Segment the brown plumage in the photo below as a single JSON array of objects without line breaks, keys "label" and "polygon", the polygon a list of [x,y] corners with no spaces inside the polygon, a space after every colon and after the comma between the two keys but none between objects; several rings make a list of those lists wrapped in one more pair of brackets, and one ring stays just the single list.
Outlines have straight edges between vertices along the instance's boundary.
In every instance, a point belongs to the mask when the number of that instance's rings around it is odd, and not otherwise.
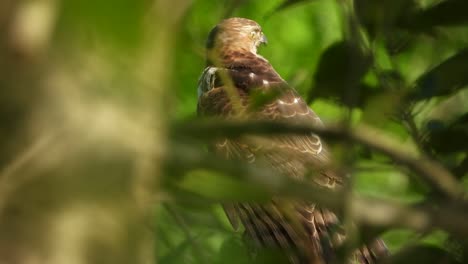
[{"label": "brown plumage", "polygon": [[[198,89],[198,114],[206,116],[214,116],[226,119],[274,120],[293,123],[308,123],[321,125],[320,119],[308,106],[293,88],[282,79],[266,59],[257,54],[257,47],[267,41],[259,25],[254,21],[242,18],[231,18],[223,21],[210,32],[207,43],[207,66],[200,79]],[[278,248],[285,252],[291,263],[306,263],[310,264],[331,263],[337,258],[334,250],[342,244],[345,233],[334,213],[326,209],[301,201],[288,200],[280,197],[274,197],[268,204],[250,203],[225,204],[224,208],[233,226],[237,229],[240,221],[244,227],[247,236],[257,247]],[[227,159],[241,160],[246,162],[271,166],[280,173],[299,180],[310,180],[321,186],[334,189],[345,180],[331,171],[329,152],[318,136],[312,134],[307,136],[287,135],[262,137],[246,136],[236,140],[226,139],[213,143],[215,151]],[[374,263],[379,256],[387,254],[383,241],[377,240],[372,245],[364,246],[353,254],[352,259],[360,263]],[[272,100],[259,107],[252,107],[253,96],[259,94],[275,94]]]}]

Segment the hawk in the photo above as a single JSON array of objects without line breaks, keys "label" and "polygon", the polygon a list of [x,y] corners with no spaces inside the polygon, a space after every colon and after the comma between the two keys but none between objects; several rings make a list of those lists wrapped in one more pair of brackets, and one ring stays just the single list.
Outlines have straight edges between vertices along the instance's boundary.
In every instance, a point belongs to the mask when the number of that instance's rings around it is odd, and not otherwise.
[{"label": "hawk", "polygon": [[[267,60],[256,52],[260,44],[266,44],[267,40],[259,24],[252,20],[241,18],[230,18],[224,20],[214,27],[209,34],[206,46],[207,64],[199,80],[198,87],[198,115],[216,117],[228,120],[240,119],[245,120],[263,120],[285,122],[296,124],[304,123],[322,125],[321,120],[293,88],[282,79]],[[245,234],[254,245],[260,248],[282,249],[291,263],[318,264],[332,263],[337,260],[336,248],[342,244],[345,233],[335,214],[328,210],[303,201],[297,201],[274,196],[268,203],[242,202],[222,205],[233,227],[237,229],[240,223],[244,226]],[[324,142],[315,134],[303,135],[245,136],[240,138],[219,140],[213,143],[214,151],[225,158],[239,160],[249,163],[267,165],[277,172],[301,181],[308,180],[327,188],[338,188],[344,180],[330,169],[330,154]],[[386,248],[381,240],[377,240],[369,245],[365,245],[354,253],[349,262],[368,263],[375,263],[378,257],[386,254]],[[272,98],[262,105],[255,107],[258,94],[268,95],[273,94]]]}]

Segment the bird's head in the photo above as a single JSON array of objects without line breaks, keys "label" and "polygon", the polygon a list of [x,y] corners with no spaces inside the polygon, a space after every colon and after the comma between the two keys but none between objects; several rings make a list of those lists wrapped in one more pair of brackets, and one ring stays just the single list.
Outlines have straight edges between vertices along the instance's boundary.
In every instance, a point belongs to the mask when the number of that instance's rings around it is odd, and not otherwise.
[{"label": "bird's head", "polygon": [[267,40],[259,24],[252,20],[244,18],[239,18],[229,18],[222,21],[210,31],[206,45],[206,47],[208,52],[216,51],[217,52],[224,50],[239,51],[249,51],[255,54],[257,53],[257,48],[262,44],[267,44]]}]

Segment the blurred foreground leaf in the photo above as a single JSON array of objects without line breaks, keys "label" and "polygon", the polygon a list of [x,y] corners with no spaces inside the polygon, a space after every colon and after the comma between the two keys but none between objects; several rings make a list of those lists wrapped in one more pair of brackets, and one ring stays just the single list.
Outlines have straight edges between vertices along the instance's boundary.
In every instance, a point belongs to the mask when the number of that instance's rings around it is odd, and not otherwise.
[{"label": "blurred foreground leaf", "polygon": [[350,102],[347,97],[348,93],[353,93],[363,87],[359,85],[362,78],[370,68],[372,60],[370,54],[365,54],[361,47],[346,41],[342,41],[331,45],[321,55],[317,69],[314,75],[314,87],[308,95],[308,102],[318,98],[337,98],[347,105],[353,105],[357,102]]},{"label": "blurred foreground leaf", "polygon": [[421,76],[416,83],[417,88],[409,94],[409,97],[414,100],[418,100],[427,99],[436,96],[443,96],[452,94],[460,89],[465,88],[468,84],[468,75],[465,70],[468,69],[468,49],[463,49],[463,50],[444,61]]},{"label": "blurred foreground leaf", "polygon": [[420,32],[428,32],[435,27],[440,26],[457,26],[464,25],[468,24],[468,17],[466,14],[466,10],[468,10],[468,1],[462,0],[445,0],[438,3],[426,9],[420,11],[414,14],[413,15],[412,19],[409,19],[407,24],[403,25],[402,26],[411,30],[416,30]]},{"label": "blurred foreground leaf", "polygon": [[429,133],[428,138],[427,145],[434,150],[439,153],[446,153],[444,154],[459,152],[461,151],[466,152],[468,149],[468,112],[454,121],[447,124],[440,121],[433,120],[428,123],[427,128]]},{"label": "blurred foreground leaf", "polygon": [[452,257],[449,252],[448,252],[439,247],[427,245],[418,245],[410,247],[404,249],[392,256],[386,261],[383,263],[402,264],[426,263],[443,264],[463,264]]},{"label": "blurred foreground leaf", "polygon": [[354,3],[357,14],[371,36],[374,37],[379,33],[388,31],[399,24],[408,19],[416,8],[416,2],[413,0],[400,0],[386,1],[364,0],[355,0]]}]

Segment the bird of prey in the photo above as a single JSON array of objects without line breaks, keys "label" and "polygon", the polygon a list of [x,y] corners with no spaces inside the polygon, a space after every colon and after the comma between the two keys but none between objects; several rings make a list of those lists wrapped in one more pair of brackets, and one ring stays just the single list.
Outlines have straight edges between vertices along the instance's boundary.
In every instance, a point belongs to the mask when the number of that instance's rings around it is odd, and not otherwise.
[{"label": "bird of prey", "polygon": [[[296,91],[285,82],[266,59],[257,53],[257,48],[262,44],[266,44],[267,40],[258,22],[243,18],[230,18],[222,21],[210,31],[206,45],[207,65],[199,80],[198,87],[198,114],[228,120],[240,119],[253,121],[257,120],[287,122],[294,124],[308,124],[321,125],[320,119],[308,106]],[[225,204],[224,209],[233,227],[237,229],[240,223],[244,226],[246,237],[258,248],[282,249],[291,264],[311,264],[330,263],[338,261],[336,249],[343,243],[344,231],[335,214],[326,209],[304,201],[297,201],[274,196],[268,203],[244,202]],[[254,136],[219,140],[213,143],[213,150],[227,159],[241,160],[248,163],[267,165],[280,174],[302,181],[309,181],[327,188],[338,188],[345,180],[330,169],[330,154],[324,142],[316,135],[284,135]],[[386,254],[386,248],[381,240],[377,240],[368,245],[364,245],[350,256],[349,263],[375,263],[379,257]],[[263,105],[253,107],[257,94],[275,95]]]}]

